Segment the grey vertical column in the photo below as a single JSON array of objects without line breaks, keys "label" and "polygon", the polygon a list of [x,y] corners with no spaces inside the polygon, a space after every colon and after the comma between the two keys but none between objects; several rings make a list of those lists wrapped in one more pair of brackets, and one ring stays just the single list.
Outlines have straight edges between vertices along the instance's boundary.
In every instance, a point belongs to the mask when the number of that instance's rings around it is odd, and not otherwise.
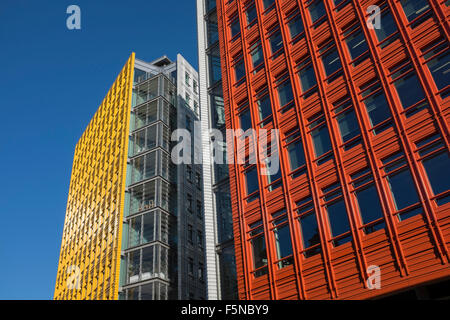
[{"label": "grey vertical column", "polygon": [[203,168],[204,208],[205,240],[207,292],[208,300],[215,300],[219,299],[218,266],[216,253],[215,249],[217,241],[216,217],[214,207],[214,203],[212,187],[212,177],[211,173],[212,165],[211,161],[212,157],[210,143],[210,135],[209,131],[210,127],[210,114],[207,89],[208,84],[207,79],[207,58],[205,50],[206,48],[206,28],[204,19],[205,11],[204,0],[197,0],[198,45],[199,55],[199,83],[201,124]]}]

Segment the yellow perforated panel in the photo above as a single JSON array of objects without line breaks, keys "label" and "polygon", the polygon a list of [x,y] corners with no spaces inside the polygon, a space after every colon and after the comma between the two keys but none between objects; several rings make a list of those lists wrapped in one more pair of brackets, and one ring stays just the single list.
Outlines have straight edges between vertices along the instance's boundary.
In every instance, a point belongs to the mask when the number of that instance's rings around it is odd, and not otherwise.
[{"label": "yellow perforated panel", "polygon": [[54,299],[101,299],[114,300],[118,298],[121,242],[125,184],[128,149],[128,140],[135,55],[133,52],[95,114],[76,146],[73,165],[56,283]]}]

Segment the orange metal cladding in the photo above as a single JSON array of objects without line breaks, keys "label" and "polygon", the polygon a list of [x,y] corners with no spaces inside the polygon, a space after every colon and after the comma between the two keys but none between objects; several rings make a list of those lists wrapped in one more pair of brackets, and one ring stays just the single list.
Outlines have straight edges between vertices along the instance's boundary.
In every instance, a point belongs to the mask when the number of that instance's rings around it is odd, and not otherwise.
[{"label": "orange metal cladding", "polygon": [[133,84],[135,55],[133,52],[89,124],[76,146],[72,171],[70,187],[54,296],[55,300],[118,300],[120,260],[126,171],[132,88]]},{"label": "orange metal cladding", "polygon": [[[380,296],[450,276],[450,260],[448,244],[450,240],[450,203],[437,202],[450,196],[450,189],[435,195],[423,164],[423,140],[435,134],[439,134],[443,152],[449,151],[450,85],[439,90],[427,65],[430,60],[429,49],[439,42],[449,51],[449,10],[445,1],[428,1],[429,5],[410,22],[399,1],[341,1],[323,0],[325,16],[313,22],[308,8],[319,1],[277,0],[265,9],[262,1],[218,0],[217,4],[225,109],[227,128],[240,128],[239,116],[243,105],[249,105],[252,126],[259,133],[261,121],[258,116],[257,93],[268,89],[272,108],[272,120],[264,124],[264,129],[278,128],[281,132],[276,142],[280,157],[281,187],[272,189],[265,176],[258,175],[258,200],[248,202],[244,165],[230,164],[230,187],[232,202],[239,295],[239,299],[365,299]],[[418,197],[418,202],[398,210],[388,180],[390,163],[386,159],[400,151],[404,153],[401,170],[409,169]],[[325,189],[336,182],[340,183],[349,222],[349,230],[345,235],[353,241],[337,246],[333,245],[342,235],[333,238],[327,212]],[[370,174],[383,212],[381,218],[364,225],[356,196],[355,175],[366,169]],[[310,199],[317,218],[321,254],[307,255],[303,244],[298,209],[300,200]],[[293,249],[292,262],[281,269],[275,244],[272,215],[282,209],[286,209]],[[424,93],[424,99],[404,109],[394,84],[395,74],[407,66],[414,72]],[[372,82],[384,93],[390,113],[390,118],[372,127],[364,102],[363,92]],[[249,232],[251,224],[262,221],[267,253],[267,273],[260,276],[255,275]],[[360,132],[358,136],[344,143],[340,136],[336,104],[345,97],[353,106]],[[382,14],[389,11],[397,30],[380,42],[375,31],[367,26],[369,5],[380,6]],[[332,147],[330,152],[316,159],[311,133],[312,119],[321,111],[328,129]],[[286,136],[298,129],[305,152],[304,172],[290,169]],[[344,38],[348,36],[347,30],[359,26],[369,50],[352,60]],[[334,43],[342,67],[328,76],[321,61],[324,44]],[[317,84],[303,93],[298,73],[300,65],[309,59],[317,80]],[[294,99],[280,107],[276,89],[282,78],[290,79]],[[381,269],[381,290],[367,289],[368,267],[375,265]],[[252,67],[250,51],[260,38],[264,55],[264,66]],[[297,11],[305,29],[291,40],[288,24]],[[282,39],[282,48],[272,54],[269,39],[279,27]],[[234,67],[241,58],[245,65],[245,81],[235,81]],[[237,160],[239,154],[249,155],[250,143],[229,156]],[[230,28],[238,17],[240,32],[232,37]],[[383,221],[385,228],[369,233],[364,230]],[[256,19],[249,22],[245,13],[255,5]],[[422,212],[407,218],[399,219],[416,209]],[[257,153],[257,170],[261,169],[261,154]]]}]

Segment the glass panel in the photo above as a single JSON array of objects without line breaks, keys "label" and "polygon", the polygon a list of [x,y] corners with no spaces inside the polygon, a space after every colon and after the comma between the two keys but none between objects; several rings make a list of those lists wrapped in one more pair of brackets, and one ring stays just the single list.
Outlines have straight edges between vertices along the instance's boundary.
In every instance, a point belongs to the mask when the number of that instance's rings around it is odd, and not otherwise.
[{"label": "glass panel", "polygon": [[149,283],[151,284],[143,285],[141,288],[141,300],[153,300],[153,283]]},{"label": "glass panel", "polygon": [[267,260],[266,247],[264,234],[251,240],[252,249],[253,257],[254,269],[257,269],[266,265],[267,265]]},{"label": "glass panel", "polygon": [[292,247],[289,225],[285,225],[279,228],[275,228],[273,232],[274,232],[274,236],[276,244],[277,254],[277,256],[278,260],[279,260],[285,257],[292,255],[293,252]]},{"label": "glass panel", "polygon": [[267,95],[257,101],[258,109],[259,109],[260,119],[261,121],[268,117],[268,116],[272,115],[272,111],[270,98],[269,95]]},{"label": "glass panel", "polygon": [[341,114],[339,114],[336,118],[338,122],[341,135],[343,143],[344,143],[355,137],[360,134],[359,126],[353,109],[350,109]]},{"label": "glass panel", "polygon": [[391,114],[384,95],[382,92],[379,92],[364,100],[364,101],[371,123],[372,127],[373,127],[386,120],[391,117]]},{"label": "glass panel", "polygon": [[308,66],[299,71],[300,82],[301,84],[302,92],[305,92],[310,89],[314,86],[316,85],[316,79],[314,70],[312,64],[309,64]]},{"label": "glass panel", "polygon": [[406,16],[409,22],[410,22],[423,13],[429,9],[429,5],[427,1],[425,0],[400,0],[400,2],[402,6]]},{"label": "glass panel", "polygon": [[154,246],[149,246],[151,247],[147,247],[142,250],[142,271],[141,280],[143,281],[149,279],[153,277],[154,265]]},{"label": "glass panel", "polygon": [[374,185],[373,185],[363,190],[355,192],[356,195],[363,223],[363,224],[367,224],[375,220],[379,219],[383,217],[383,215],[377,191]]},{"label": "glass panel", "polygon": [[257,171],[256,167],[252,169],[247,171],[246,171],[245,175],[246,179],[247,191],[247,195],[249,195],[259,190],[259,186],[258,181]]},{"label": "glass panel", "polygon": [[280,85],[277,89],[279,98],[280,107],[283,107],[294,99],[293,94],[292,87],[290,81],[285,81],[284,83]]},{"label": "glass panel", "polygon": [[[387,10],[381,13],[381,24],[380,28],[374,28],[376,34],[379,41],[380,42],[382,41],[392,34],[397,31],[397,28],[395,23],[389,10],[388,8]],[[375,18],[372,23],[375,23]]]},{"label": "glass panel", "polygon": [[305,157],[302,142],[298,141],[291,144],[287,147],[288,149],[289,158],[290,162],[290,166],[292,171],[296,169],[305,164]]},{"label": "glass panel", "polygon": [[311,133],[313,141],[316,158],[320,157],[321,156],[331,150],[331,142],[329,136],[328,130],[326,126],[321,126],[321,127],[314,130]]},{"label": "glass panel", "polygon": [[387,177],[397,210],[400,210],[414,204],[418,202],[419,200],[412,177],[408,169],[405,169],[394,175],[391,175]]},{"label": "glass panel", "polygon": [[303,248],[306,249],[320,243],[320,238],[317,221],[315,213],[304,216],[303,215],[300,219],[300,223],[302,235]]},{"label": "glass panel", "polygon": [[129,247],[131,247],[139,245],[141,241],[141,216],[140,216],[130,220],[129,225]]},{"label": "glass panel", "polygon": [[409,74],[402,78],[394,82],[396,89],[403,107],[405,109],[414,104],[425,98],[422,88],[419,82],[415,73],[411,71]]},{"label": "glass panel", "polygon": [[128,262],[128,283],[133,283],[139,281],[140,263],[140,250],[136,250],[129,253]]},{"label": "glass panel", "polygon": [[332,237],[336,237],[350,230],[347,213],[344,201],[341,200],[326,206],[332,234]]},{"label": "glass panel", "polygon": [[427,159],[423,161],[423,166],[424,166],[433,191],[435,195],[437,195],[450,189],[450,160],[449,156],[447,152],[444,152]]},{"label": "glass panel", "polygon": [[154,237],[154,231],[155,227],[154,220],[154,212],[151,212],[144,215],[143,228],[143,237],[142,241],[144,244],[155,240]]}]

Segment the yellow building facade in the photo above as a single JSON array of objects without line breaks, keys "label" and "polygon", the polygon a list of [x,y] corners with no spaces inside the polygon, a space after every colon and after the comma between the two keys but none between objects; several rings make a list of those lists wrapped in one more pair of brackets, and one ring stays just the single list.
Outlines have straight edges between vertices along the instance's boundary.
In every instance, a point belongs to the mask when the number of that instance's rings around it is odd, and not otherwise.
[{"label": "yellow building facade", "polygon": [[130,116],[132,97],[135,57],[132,53],[77,144],[75,150],[61,249],[54,296],[56,300],[78,299],[97,300],[118,300],[122,228],[128,151]]}]

